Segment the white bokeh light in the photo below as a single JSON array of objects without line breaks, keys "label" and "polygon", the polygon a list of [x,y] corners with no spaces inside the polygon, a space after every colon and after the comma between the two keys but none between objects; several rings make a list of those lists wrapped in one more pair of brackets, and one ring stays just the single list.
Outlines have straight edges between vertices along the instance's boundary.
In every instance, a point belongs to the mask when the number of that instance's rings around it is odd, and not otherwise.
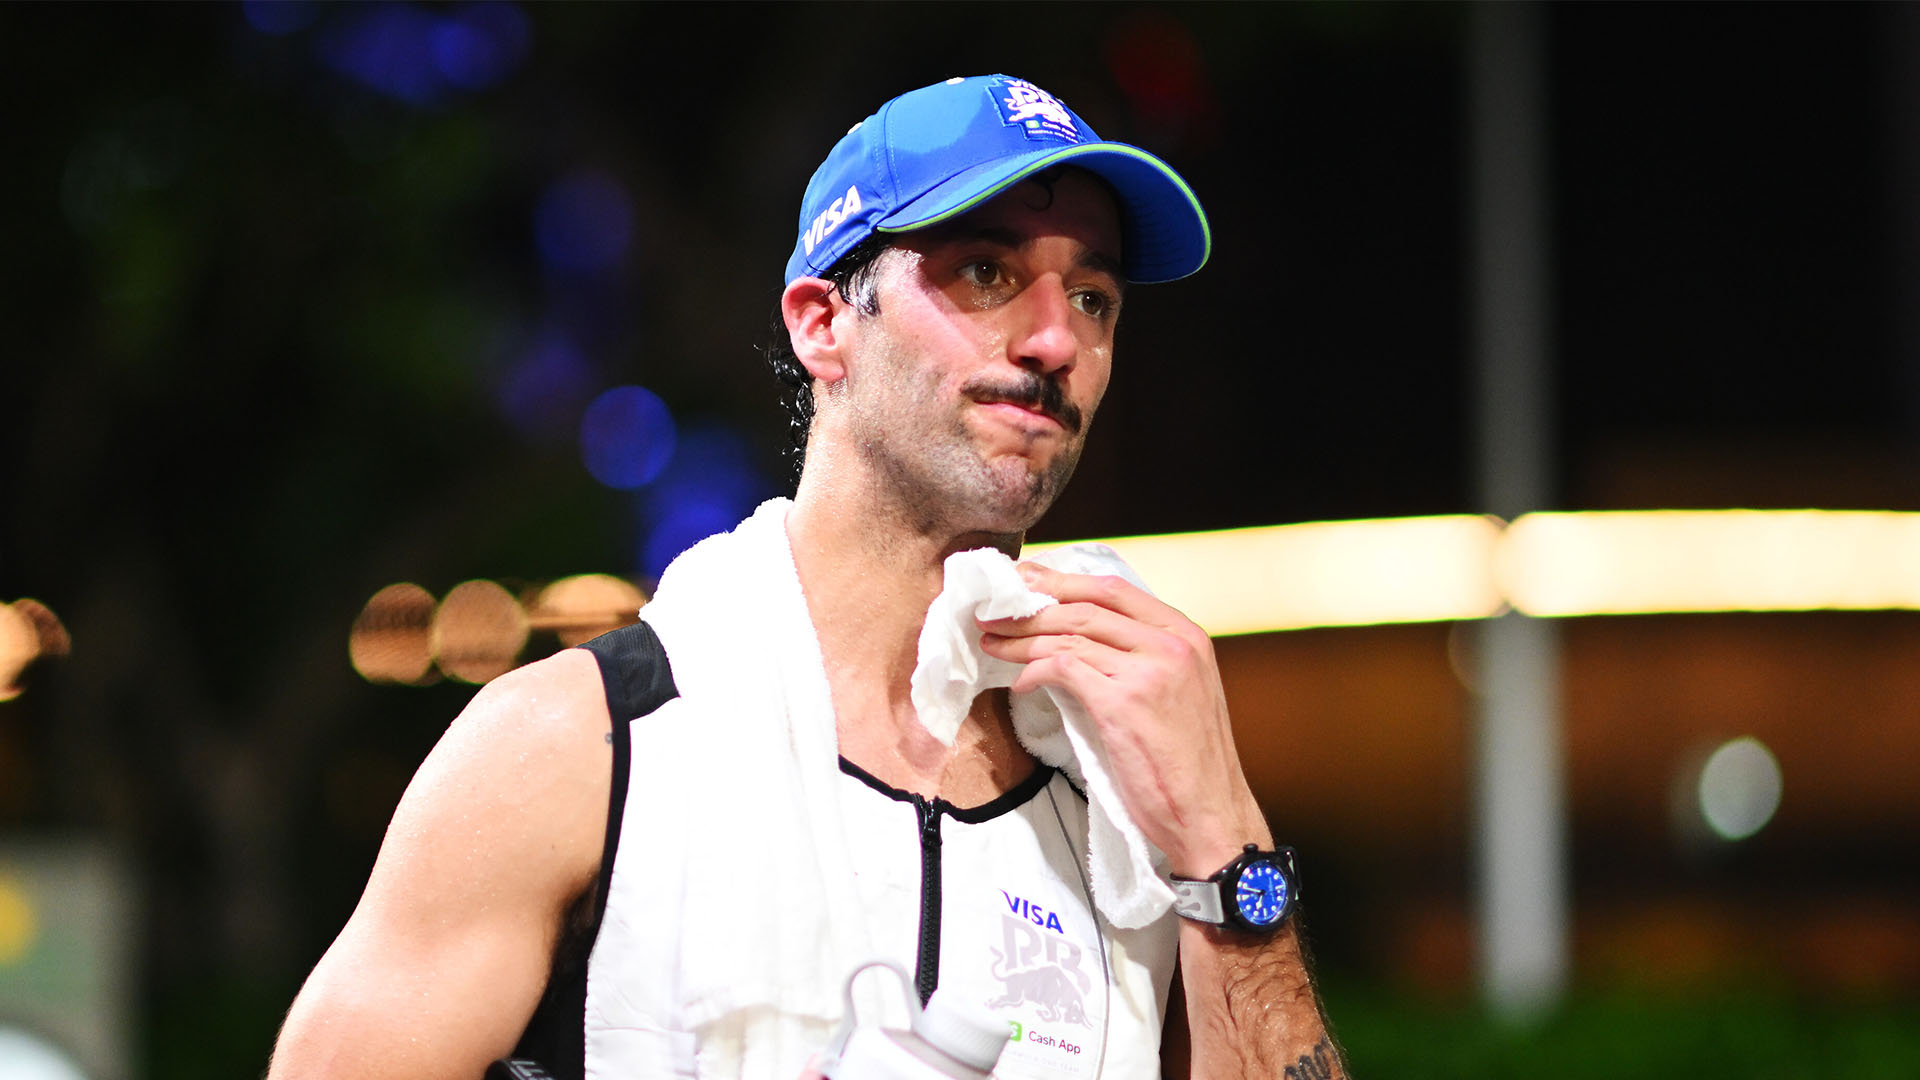
[{"label": "white bokeh light", "polygon": [[0,1026],[0,1076],[12,1080],[88,1080],[80,1068],[61,1050],[38,1036],[16,1028]]},{"label": "white bokeh light", "polygon": [[1744,839],[1756,833],[1770,821],[1779,806],[1783,785],[1781,770],[1772,752],[1756,738],[1747,736],[1734,739],[1718,747],[1708,758],[1700,773],[1698,791],[1699,810],[1709,829],[1723,840],[1734,841]]}]

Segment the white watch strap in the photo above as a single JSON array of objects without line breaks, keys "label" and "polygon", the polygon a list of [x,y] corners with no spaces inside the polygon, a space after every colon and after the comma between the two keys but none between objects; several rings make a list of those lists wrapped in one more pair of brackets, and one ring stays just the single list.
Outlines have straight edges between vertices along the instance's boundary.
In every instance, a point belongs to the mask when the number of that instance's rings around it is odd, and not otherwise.
[{"label": "white watch strap", "polygon": [[1180,916],[1196,921],[1223,926],[1226,920],[1221,901],[1221,889],[1216,881],[1196,881],[1174,878],[1169,883],[1174,895],[1173,911]]}]

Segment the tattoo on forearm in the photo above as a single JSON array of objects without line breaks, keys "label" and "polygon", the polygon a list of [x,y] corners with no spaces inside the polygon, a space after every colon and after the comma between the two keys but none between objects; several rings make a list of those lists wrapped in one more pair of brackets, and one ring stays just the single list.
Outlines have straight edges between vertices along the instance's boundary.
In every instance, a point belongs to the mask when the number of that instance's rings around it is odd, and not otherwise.
[{"label": "tattoo on forearm", "polygon": [[1333,1053],[1329,1038],[1323,1035],[1310,1054],[1301,1056],[1295,1064],[1285,1067],[1284,1080],[1331,1080],[1335,1077]]}]

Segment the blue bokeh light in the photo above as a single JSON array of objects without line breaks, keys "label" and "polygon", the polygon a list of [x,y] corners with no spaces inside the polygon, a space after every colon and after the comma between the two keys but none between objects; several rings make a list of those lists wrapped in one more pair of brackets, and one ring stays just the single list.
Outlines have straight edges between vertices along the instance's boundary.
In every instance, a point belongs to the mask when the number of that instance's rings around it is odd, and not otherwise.
[{"label": "blue bokeh light", "polygon": [[627,193],[617,181],[603,172],[588,170],[569,175],[554,183],[542,194],[536,206],[534,224],[538,248],[547,266],[560,271],[591,272],[611,268],[625,257],[632,235],[633,215]]},{"label": "blue bokeh light", "polygon": [[744,517],[719,500],[703,500],[677,504],[665,515],[657,519],[644,537],[641,548],[642,574],[656,581],[668,564],[681,553],[707,537],[733,528]]},{"label": "blue bokeh light", "polygon": [[432,54],[438,71],[449,83],[467,90],[479,90],[494,85],[517,67],[526,54],[529,36],[528,18],[516,5],[502,2],[467,3],[440,21],[432,37]]},{"label": "blue bokeh light", "polygon": [[446,88],[432,57],[433,40],[441,19],[427,12],[405,5],[388,3],[347,10],[345,17],[327,27],[316,44],[319,58],[333,70],[382,94],[416,105],[427,105],[439,100]]},{"label": "blue bokeh light", "polygon": [[587,407],[580,426],[580,448],[586,468],[601,484],[620,490],[638,490],[658,477],[675,455],[676,429],[670,410],[658,396],[640,386],[620,386],[601,393]]},{"label": "blue bokeh light", "polygon": [[[316,56],[330,69],[382,95],[420,107],[435,104],[457,90],[480,90],[495,84],[519,66],[529,49],[528,17],[515,5],[506,2],[465,4],[444,15],[409,4],[389,2],[362,6],[346,5],[329,9],[330,19],[315,41]],[[288,35],[314,22],[319,5],[265,0],[247,0],[243,9],[250,24],[265,34]]]},{"label": "blue bokeh light", "polygon": [[494,387],[497,408],[525,437],[549,438],[571,432],[591,391],[591,368],[585,356],[569,337],[557,332],[544,333],[514,358]]},{"label": "blue bokeh light", "polygon": [[732,528],[773,492],[773,487],[754,464],[748,444],[731,428],[716,423],[691,426],[682,433],[672,462],[646,491],[641,507],[648,526],[639,546],[641,574],[656,578],[675,556],[705,537]]},{"label": "blue bokeh light", "polygon": [[243,0],[242,11],[248,23],[259,32],[275,36],[284,36],[304,29],[313,23],[319,13],[319,5],[308,0]]}]

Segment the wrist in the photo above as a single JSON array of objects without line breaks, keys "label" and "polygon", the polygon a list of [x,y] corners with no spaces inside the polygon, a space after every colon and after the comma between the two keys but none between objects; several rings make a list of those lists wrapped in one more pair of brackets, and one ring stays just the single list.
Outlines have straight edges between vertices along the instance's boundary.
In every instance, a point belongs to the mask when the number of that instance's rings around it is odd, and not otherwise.
[{"label": "wrist", "polygon": [[1167,850],[1169,868],[1173,876],[1194,879],[1203,879],[1218,871],[1238,856],[1250,842],[1263,851],[1274,848],[1273,835],[1258,807],[1249,801],[1239,812],[1204,824],[1181,837],[1177,849]]}]

